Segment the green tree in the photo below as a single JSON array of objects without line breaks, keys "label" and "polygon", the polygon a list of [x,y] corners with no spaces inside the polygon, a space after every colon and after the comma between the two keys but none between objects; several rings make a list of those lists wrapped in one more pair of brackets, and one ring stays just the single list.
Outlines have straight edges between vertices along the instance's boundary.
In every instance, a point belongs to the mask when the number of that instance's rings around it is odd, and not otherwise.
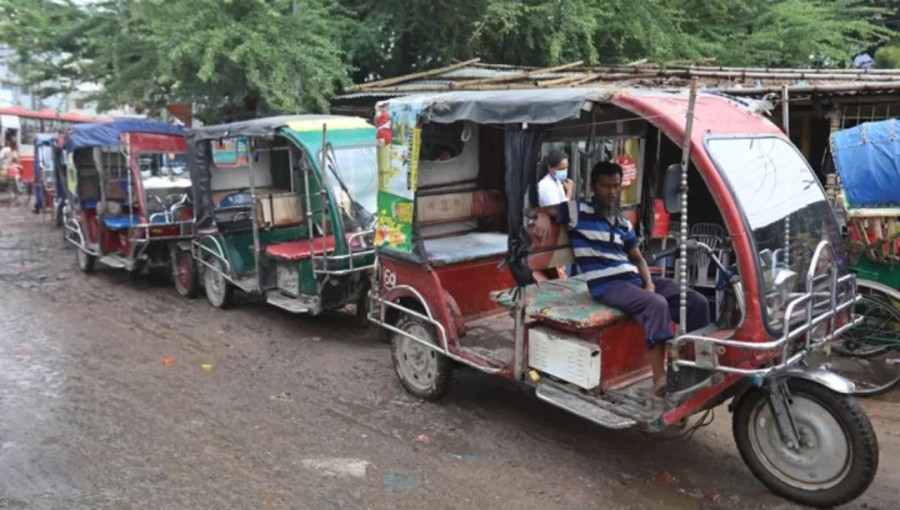
[{"label": "green tree", "polygon": [[109,0],[81,6],[53,0],[6,0],[0,9],[9,26],[0,33],[0,43],[12,48],[16,55],[15,70],[44,94],[79,83],[94,82],[103,86],[96,98],[103,108],[126,104],[157,110],[164,102],[190,102],[199,107],[199,116],[207,121],[219,120],[225,112],[245,106],[265,112],[323,111],[336,88],[347,81],[343,43],[356,25],[334,0],[304,0],[296,13],[292,0]]}]

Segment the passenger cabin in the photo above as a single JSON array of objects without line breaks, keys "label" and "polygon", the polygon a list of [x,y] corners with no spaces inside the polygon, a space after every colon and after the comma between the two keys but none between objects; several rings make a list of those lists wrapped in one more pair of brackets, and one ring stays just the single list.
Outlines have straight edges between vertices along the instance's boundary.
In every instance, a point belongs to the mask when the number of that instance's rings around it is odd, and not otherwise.
[{"label": "passenger cabin", "polygon": [[[423,122],[414,197],[412,260],[385,244],[380,251],[383,271],[388,271],[390,283],[414,285],[429,311],[446,329],[448,342],[464,357],[508,370],[513,359],[512,324],[515,282],[509,268],[501,266],[509,251],[509,227],[523,224],[509,219],[510,202],[506,170],[509,156],[506,125],[459,120],[451,122]],[[590,170],[596,162],[611,160],[623,166],[622,213],[636,228],[645,257],[655,273],[673,276],[678,262],[668,259],[654,262],[653,254],[677,243],[680,215],[667,215],[660,202],[665,167],[681,159],[680,141],[670,140],[655,126],[635,113],[611,104],[605,104],[574,119],[539,127],[530,167],[521,178],[530,189],[545,175],[544,167],[538,168],[540,159],[556,148],[569,156],[569,177],[575,181],[575,198],[590,201]],[[578,272],[565,228],[556,227],[550,239],[541,244],[532,237],[528,266],[531,271],[559,270],[570,275],[525,287],[528,314],[532,330],[546,324],[598,346],[604,388],[623,387],[649,375],[646,346],[639,342],[616,342],[621,338],[641,336],[640,327],[618,310],[595,303]],[[729,261],[730,241],[712,195],[697,172],[690,172],[690,237],[708,243],[724,261]],[[692,252],[687,262],[690,284],[709,298],[713,320],[734,321],[734,314],[725,311],[726,294],[719,282],[723,277],[703,254]],[[421,310],[420,297],[391,291],[382,276],[382,291],[402,305]],[[537,206],[535,194],[527,193],[524,211]],[[396,322],[401,312],[387,308],[385,320]],[[390,108],[390,101],[380,106]]]}]

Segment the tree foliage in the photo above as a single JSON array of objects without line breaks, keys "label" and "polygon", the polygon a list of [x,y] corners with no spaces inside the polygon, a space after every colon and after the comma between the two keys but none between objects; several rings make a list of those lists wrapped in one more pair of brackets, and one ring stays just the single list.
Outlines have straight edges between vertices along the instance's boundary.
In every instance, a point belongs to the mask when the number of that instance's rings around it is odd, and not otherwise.
[{"label": "tree foliage", "polygon": [[581,60],[591,63],[621,63],[642,59],[659,62],[688,59],[713,58],[722,65],[810,67],[846,63],[860,50],[869,49],[894,36],[900,16],[900,0],[101,0],[75,3],[71,0],[2,0],[0,10],[0,45],[14,49],[13,65],[25,82],[45,94],[70,89],[84,82],[101,85],[96,97],[105,108],[126,104],[155,109],[166,102],[192,102],[205,120],[215,120],[244,106],[257,113],[322,111],[335,91],[348,82],[392,76],[432,68],[479,55],[486,62],[546,66]]}]

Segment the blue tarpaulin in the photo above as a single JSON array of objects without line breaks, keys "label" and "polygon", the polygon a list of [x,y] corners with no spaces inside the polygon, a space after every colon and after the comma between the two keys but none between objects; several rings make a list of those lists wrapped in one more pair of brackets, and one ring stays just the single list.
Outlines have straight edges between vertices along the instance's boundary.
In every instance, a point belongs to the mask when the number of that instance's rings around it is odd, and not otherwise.
[{"label": "blue tarpaulin", "polygon": [[849,129],[836,132],[831,137],[831,149],[834,160],[848,204],[852,207],[897,207],[900,203],[900,134],[896,118],[884,121],[864,123]]},{"label": "blue tarpaulin", "polygon": [[145,133],[184,136],[184,127],[137,119],[126,119],[108,122],[79,124],[75,125],[67,136],[65,147],[67,151],[88,147],[97,147],[117,145],[121,142],[120,138],[123,133]]}]

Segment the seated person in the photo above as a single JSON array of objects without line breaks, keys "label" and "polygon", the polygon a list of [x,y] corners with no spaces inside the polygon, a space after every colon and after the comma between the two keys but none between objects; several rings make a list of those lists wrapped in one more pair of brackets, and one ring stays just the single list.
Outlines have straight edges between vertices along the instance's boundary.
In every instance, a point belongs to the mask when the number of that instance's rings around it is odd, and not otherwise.
[{"label": "seated person", "polygon": [[[679,318],[679,286],[675,281],[660,277],[651,277],[648,266],[639,249],[636,235],[631,223],[620,215],[622,168],[613,162],[600,162],[595,165],[591,173],[592,202],[571,201],[554,206],[532,210],[530,215],[537,218],[534,233],[541,239],[549,234],[551,220],[568,227],[575,260],[586,281],[593,300],[631,315],[643,328],[650,353],[654,395],[665,394],[665,342],[673,338],[671,322]],[[706,298],[690,289],[687,295],[687,331],[693,331],[709,324],[709,310]]]},{"label": "seated person", "polygon": [[[568,178],[569,161],[566,153],[560,150],[552,150],[539,164],[539,171],[545,174],[538,184],[539,206],[543,208],[565,203],[572,199],[574,188],[574,182]],[[562,268],[556,268],[551,270],[539,271],[534,271],[533,276],[536,281],[542,281],[565,277],[566,271]]]}]

